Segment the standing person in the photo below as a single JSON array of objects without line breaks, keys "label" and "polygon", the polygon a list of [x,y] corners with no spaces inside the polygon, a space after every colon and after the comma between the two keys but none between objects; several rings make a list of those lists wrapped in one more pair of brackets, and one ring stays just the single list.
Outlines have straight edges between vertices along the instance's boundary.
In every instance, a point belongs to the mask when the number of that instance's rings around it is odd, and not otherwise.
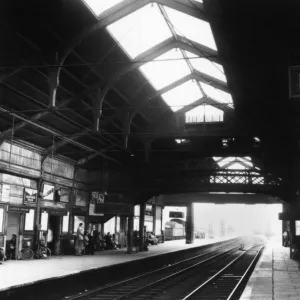
[{"label": "standing person", "polygon": [[15,258],[16,250],[16,244],[17,236],[14,234],[12,234],[11,239],[8,243],[7,256],[8,259],[15,259],[16,257]]},{"label": "standing person", "polygon": [[83,223],[80,223],[77,229],[76,238],[75,248],[76,252],[76,256],[81,256],[82,254],[83,248],[84,236],[84,232]]},{"label": "standing person", "polygon": [[284,247],[288,247],[289,245],[289,235],[287,230],[286,229],[283,233],[283,245]]},{"label": "standing person", "polygon": [[94,255],[95,248],[97,240],[97,238],[99,234],[96,228],[96,225],[92,225],[91,231],[89,236],[90,238],[90,254],[93,255]]},{"label": "standing person", "polygon": [[4,248],[0,247],[0,265],[1,265],[5,258],[5,255]]}]

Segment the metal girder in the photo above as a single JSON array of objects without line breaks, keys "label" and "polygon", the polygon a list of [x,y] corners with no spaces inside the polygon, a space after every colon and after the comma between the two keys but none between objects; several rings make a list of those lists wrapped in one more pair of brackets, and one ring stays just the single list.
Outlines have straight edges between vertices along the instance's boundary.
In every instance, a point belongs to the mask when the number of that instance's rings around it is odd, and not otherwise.
[{"label": "metal girder", "polygon": [[[98,154],[100,153],[93,153],[89,155],[88,156],[81,159],[77,161],[76,165],[78,166],[82,166],[84,165],[90,160],[100,155]],[[110,146],[100,151],[102,153],[104,153],[108,151],[114,147],[112,146]]]},{"label": "metal girder", "polygon": [[179,35],[177,35],[177,37],[176,46],[180,48],[190,52],[197,56],[206,58],[212,61],[217,63],[222,64],[221,60],[218,56],[218,52],[210,48],[191,40],[186,38]]},{"label": "metal girder", "polygon": [[190,0],[189,1],[183,0],[172,0],[174,1],[166,0],[155,0],[156,3],[169,7],[186,14],[191,16],[202,20],[207,21],[207,19],[204,13],[204,11],[203,4],[196,1]]},{"label": "metal girder", "polygon": [[[62,140],[47,148],[44,154],[44,155],[48,155],[52,153],[62,147],[68,144],[69,142],[66,140]],[[70,140],[72,140],[74,141],[83,136],[87,135],[90,132],[87,128],[86,130],[74,134],[67,138]]]},{"label": "metal girder", "polygon": [[118,164],[122,164],[120,162],[110,157],[103,154],[99,151],[86,146],[82,144],[64,136],[64,134],[55,130],[50,127],[43,124],[39,124],[24,117],[15,113],[13,113],[8,110],[4,108],[0,107],[0,111],[3,112],[10,114],[18,119],[23,121],[29,124],[45,131],[51,134],[52,135],[57,137],[69,143],[88,151],[98,153],[102,156]]},{"label": "metal girder", "polygon": [[[27,125],[29,123],[26,121],[21,121],[14,126],[14,128],[10,128],[6,130],[0,134],[0,142],[12,135],[12,132],[15,132],[21,129]],[[37,113],[30,118],[29,120],[34,122],[56,111],[55,110],[55,109],[51,110],[46,110],[42,112]],[[63,107],[70,103],[73,100],[69,98],[67,98],[60,103],[58,107],[59,108]]]},{"label": "metal girder", "polygon": [[198,71],[199,70],[194,70],[194,79],[210,85],[225,92],[230,93],[228,89],[227,83],[224,82],[206,74]]}]

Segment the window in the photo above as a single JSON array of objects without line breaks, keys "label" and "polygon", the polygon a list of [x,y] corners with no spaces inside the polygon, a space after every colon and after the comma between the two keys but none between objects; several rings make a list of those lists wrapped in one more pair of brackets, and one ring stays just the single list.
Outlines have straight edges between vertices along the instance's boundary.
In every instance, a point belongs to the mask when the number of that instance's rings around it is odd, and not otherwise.
[{"label": "window", "polygon": [[92,11],[97,15],[99,15],[105,11],[123,1],[124,0],[83,0]]},{"label": "window", "polygon": [[2,207],[0,207],[0,233],[4,232],[3,231],[3,227],[4,215],[4,208]]},{"label": "window", "polygon": [[170,106],[171,109],[175,112],[188,105],[202,98],[202,94],[199,88],[196,83],[192,80],[190,80],[186,82],[163,94],[162,93],[162,97],[166,103]]},{"label": "window", "polygon": [[43,231],[47,231],[48,229],[48,213],[45,211],[41,213],[41,230]]},{"label": "window", "polygon": [[201,105],[191,110],[186,113],[186,123],[195,123],[214,122],[222,122],[224,118],[224,112],[210,105],[204,104]]},{"label": "window", "polygon": [[135,205],[134,208],[134,216],[140,216],[140,205]]},{"label": "window", "polygon": [[176,81],[190,74],[191,74],[190,70],[180,50],[173,49],[158,57],[154,60],[141,66],[140,69],[145,75],[156,90],[159,90]]},{"label": "window", "polygon": [[109,32],[118,42],[129,56],[133,59],[140,54],[167,39],[172,37],[172,34],[159,10],[157,4],[149,4],[108,26],[107,28]]},{"label": "window", "polygon": [[25,215],[25,231],[33,231],[34,229],[34,223],[35,211],[34,209],[30,209],[28,214],[27,212]]},{"label": "window", "polygon": [[64,233],[68,233],[69,229],[69,211],[66,216],[63,216],[62,225],[62,232]]}]

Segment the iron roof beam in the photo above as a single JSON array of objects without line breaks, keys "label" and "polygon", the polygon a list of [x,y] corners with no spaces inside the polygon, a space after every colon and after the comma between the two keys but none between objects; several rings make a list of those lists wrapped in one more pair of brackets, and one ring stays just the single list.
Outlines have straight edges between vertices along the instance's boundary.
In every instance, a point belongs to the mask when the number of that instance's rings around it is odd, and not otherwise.
[{"label": "iron roof beam", "polygon": [[0,111],[3,112],[7,113],[22,121],[47,132],[52,135],[57,137],[65,141],[78,147],[88,151],[91,152],[100,153],[98,154],[108,159],[113,161],[118,164],[120,164],[120,162],[106,155],[105,155],[99,151],[86,146],[69,138],[68,138],[64,136],[66,135],[53,129],[49,126],[47,126],[43,124],[39,124],[36,122],[21,116],[21,115],[14,113],[13,113],[6,109],[2,107],[0,107]]},{"label": "iron roof beam", "polygon": [[205,83],[212,86],[217,89],[221,90],[225,92],[230,93],[228,89],[227,83],[224,82],[207,74],[197,71],[199,70],[194,70],[194,79],[201,82]]},{"label": "iron roof beam", "polygon": [[[14,133],[19,130],[25,127],[28,123],[27,121],[22,121],[18,123],[15,126],[8,129],[4,131],[0,134],[0,142],[1,142],[9,137]],[[29,120],[33,122],[37,121],[46,116],[50,114],[55,112],[55,109],[49,109],[41,112],[39,112],[32,116]],[[57,108],[60,108],[65,106],[71,102],[72,100],[69,98],[68,98],[59,103],[59,104]]]}]

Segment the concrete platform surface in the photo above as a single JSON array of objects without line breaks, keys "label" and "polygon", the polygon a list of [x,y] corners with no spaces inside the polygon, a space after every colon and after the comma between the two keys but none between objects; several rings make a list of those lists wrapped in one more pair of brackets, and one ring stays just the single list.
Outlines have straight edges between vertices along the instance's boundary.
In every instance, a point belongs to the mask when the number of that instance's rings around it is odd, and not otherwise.
[{"label": "concrete platform surface", "polygon": [[185,244],[185,240],[168,241],[157,246],[149,246],[149,252],[139,252],[131,255],[126,253],[126,249],[121,249],[109,251],[96,252],[94,256],[54,256],[49,259],[43,260],[35,260],[5,261],[0,267],[0,291],[6,290],[14,287],[18,287],[54,278],[64,277],[84,271],[122,263],[162,254],[215,243],[233,238],[235,237],[229,237],[225,238],[203,239],[195,239],[195,244]]},{"label": "concrete platform surface", "polygon": [[240,300],[300,300],[300,277],[299,262],[289,258],[289,248],[282,247],[280,243],[275,241],[269,241],[266,246],[264,251],[257,264],[254,271],[251,276],[243,293]]}]

